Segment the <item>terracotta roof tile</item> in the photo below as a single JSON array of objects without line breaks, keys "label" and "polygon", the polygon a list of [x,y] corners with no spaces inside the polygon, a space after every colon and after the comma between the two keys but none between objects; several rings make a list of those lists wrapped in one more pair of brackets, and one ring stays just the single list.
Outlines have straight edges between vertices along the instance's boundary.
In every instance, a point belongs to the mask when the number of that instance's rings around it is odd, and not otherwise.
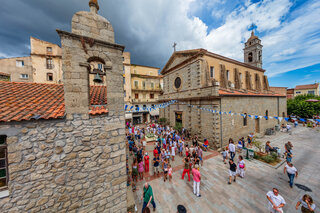
[{"label": "terracotta roof tile", "polygon": [[297,90],[302,89],[317,89],[319,87],[319,83],[314,83],[316,84],[302,85],[298,85],[294,88]]},{"label": "terracotta roof tile", "polygon": [[[35,83],[13,82],[0,81],[0,122],[19,121],[37,119],[56,119],[65,117],[64,89],[62,84],[43,84]],[[107,101],[106,96],[106,86],[91,86],[90,89],[91,105],[89,113],[93,115],[103,114],[109,112],[106,108]]]},{"label": "terracotta roof tile", "polygon": [[224,95],[229,96],[257,96],[280,97],[287,97],[284,95],[274,93],[266,92],[265,93],[261,92],[247,91],[232,90],[233,91],[229,90],[219,89],[219,95],[224,96]]}]

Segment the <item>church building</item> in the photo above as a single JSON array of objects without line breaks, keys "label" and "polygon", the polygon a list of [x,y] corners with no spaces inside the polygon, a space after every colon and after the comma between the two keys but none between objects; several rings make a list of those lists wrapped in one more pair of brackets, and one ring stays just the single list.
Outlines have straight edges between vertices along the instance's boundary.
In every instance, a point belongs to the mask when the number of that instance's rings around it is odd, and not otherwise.
[{"label": "church building", "polygon": [[[192,135],[197,134],[202,139],[207,138],[212,148],[219,148],[227,144],[230,137],[236,140],[253,132],[257,135],[264,135],[266,128],[273,128],[281,122],[281,117],[286,117],[286,96],[282,94],[278,94],[270,90],[267,76],[265,75],[265,71],[262,67],[262,47],[261,40],[252,32],[251,36],[245,44],[244,51],[244,63],[210,52],[205,49],[196,49],[174,52],[161,72],[164,84],[163,95],[159,98],[163,103],[172,100],[177,100],[177,102],[165,108],[160,109],[160,118],[165,117],[171,126],[175,126],[178,122],[182,123],[182,126],[190,131]],[[280,117],[280,119],[275,119],[272,117]]]}]

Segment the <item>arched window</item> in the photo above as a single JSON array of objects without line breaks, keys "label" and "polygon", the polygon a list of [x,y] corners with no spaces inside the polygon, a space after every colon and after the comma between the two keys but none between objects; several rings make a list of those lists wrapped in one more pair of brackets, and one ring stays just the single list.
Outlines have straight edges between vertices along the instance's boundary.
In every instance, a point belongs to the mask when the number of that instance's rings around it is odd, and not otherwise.
[{"label": "arched window", "polygon": [[251,51],[248,55],[248,61],[251,62],[253,61],[253,55]]},{"label": "arched window", "polygon": [[243,122],[243,126],[247,126],[247,113],[244,113]]},{"label": "arched window", "polygon": [[266,116],[266,120],[268,120],[268,110],[266,110],[265,115]]}]

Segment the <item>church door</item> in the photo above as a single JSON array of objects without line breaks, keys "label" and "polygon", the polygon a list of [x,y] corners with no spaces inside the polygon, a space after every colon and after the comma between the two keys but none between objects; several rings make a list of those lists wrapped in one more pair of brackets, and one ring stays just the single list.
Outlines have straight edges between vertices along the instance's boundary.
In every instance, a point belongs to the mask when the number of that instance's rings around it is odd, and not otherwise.
[{"label": "church door", "polygon": [[175,121],[176,125],[178,123],[180,123],[182,124],[182,112],[175,112],[175,119],[176,117]]},{"label": "church door", "polygon": [[258,119],[255,119],[255,131],[256,133],[260,133],[260,118],[256,118]]}]

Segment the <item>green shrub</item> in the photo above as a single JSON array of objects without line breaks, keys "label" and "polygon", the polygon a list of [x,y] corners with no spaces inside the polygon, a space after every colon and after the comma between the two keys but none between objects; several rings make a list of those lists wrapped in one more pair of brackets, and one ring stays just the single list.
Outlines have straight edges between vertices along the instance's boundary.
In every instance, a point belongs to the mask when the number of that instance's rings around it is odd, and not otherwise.
[{"label": "green shrub", "polygon": [[267,163],[271,163],[275,161],[273,157],[270,155],[266,155],[268,156],[263,156],[261,159]]},{"label": "green shrub", "polygon": [[274,160],[274,161],[278,160],[278,157],[277,153],[273,152],[272,151],[271,156]]},{"label": "green shrub", "polygon": [[160,124],[162,125],[166,125],[167,121],[167,118],[166,118],[163,117],[159,119]]},{"label": "green shrub", "polygon": [[181,132],[183,127],[182,124],[183,123],[177,122],[176,123],[176,124],[174,128],[176,131]]}]

